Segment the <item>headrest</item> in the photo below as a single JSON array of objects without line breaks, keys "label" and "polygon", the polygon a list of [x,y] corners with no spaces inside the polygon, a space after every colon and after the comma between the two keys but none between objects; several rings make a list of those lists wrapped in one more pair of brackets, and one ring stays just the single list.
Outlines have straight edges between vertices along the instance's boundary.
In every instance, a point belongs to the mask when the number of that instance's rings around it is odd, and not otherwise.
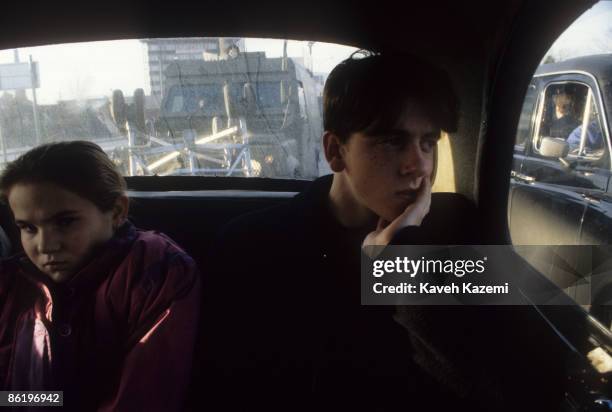
[{"label": "headrest", "polygon": [[3,258],[8,257],[11,253],[11,249],[12,249],[10,240],[2,228],[1,226],[0,228],[0,258]]}]

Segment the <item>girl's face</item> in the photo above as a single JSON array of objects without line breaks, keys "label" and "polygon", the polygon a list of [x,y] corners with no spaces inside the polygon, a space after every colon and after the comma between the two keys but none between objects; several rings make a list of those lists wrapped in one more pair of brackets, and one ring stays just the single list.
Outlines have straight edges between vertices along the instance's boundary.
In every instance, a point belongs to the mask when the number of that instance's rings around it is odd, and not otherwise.
[{"label": "girl's face", "polygon": [[102,212],[93,202],[48,181],[39,183],[18,183],[9,190],[8,200],[16,222],[20,230],[22,245],[27,256],[36,267],[56,282],[60,283],[68,280],[90,261],[96,249],[113,237],[114,230],[126,216],[114,210]]}]

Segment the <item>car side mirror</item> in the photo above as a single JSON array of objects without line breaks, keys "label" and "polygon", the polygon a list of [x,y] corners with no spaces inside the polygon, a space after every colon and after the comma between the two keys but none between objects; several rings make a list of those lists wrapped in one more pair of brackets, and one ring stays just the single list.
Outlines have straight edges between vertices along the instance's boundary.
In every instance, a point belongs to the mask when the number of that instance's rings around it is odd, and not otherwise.
[{"label": "car side mirror", "polygon": [[560,138],[544,137],[541,141],[540,150],[540,154],[545,157],[564,159],[568,155],[569,151],[569,145],[564,139]]}]

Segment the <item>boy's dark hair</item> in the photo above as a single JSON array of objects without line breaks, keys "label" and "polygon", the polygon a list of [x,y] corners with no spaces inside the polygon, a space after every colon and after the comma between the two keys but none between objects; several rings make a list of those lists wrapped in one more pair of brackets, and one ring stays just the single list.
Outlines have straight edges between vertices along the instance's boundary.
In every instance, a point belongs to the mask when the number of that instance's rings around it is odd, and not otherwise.
[{"label": "boy's dark hair", "polygon": [[6,202],[9,192],[14,185],[21,183],[39,183],[46,182],[55,184],[92,202],[103,212],[112,210],[117,198],[125,193],[126,184],[124,179],[106,153],[97,145],[91,142],[83,141],[70,141],[41,145],[27,152],[9,164],[0,176],[0,191],[2,200]]},{"label": "boy's dark hair", "polygon": [[[459,103],[447,73],[431,64],[416,57],[404,54],[375,54],[359,50],[334,68],[327,79],[324,90],[323,105],[324,129],[337,135],[342,141],[346,141],[351,133],[360,132],[375,134],[393,127],[401,115],[407,101],[414,101],[434,125],[447,132],[455,132],[457,128]],[[355,57],[361,54],[365,57]]]}]

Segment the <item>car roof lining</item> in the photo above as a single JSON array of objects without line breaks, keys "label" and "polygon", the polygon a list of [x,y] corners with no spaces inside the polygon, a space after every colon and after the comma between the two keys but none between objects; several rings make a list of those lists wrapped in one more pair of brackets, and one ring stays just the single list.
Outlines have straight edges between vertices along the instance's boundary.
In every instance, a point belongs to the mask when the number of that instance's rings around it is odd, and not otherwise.
[{"label": "car roof lining", "polygon": [[59,7],[56,3],[36,6],[16,5],[15,11],[0,17],[0,49],[67,42],[156,37],[205,36],[227,36],[283,38],[332,42],[377,50],[440,50],[443,54],[454,53],[458,55],[473,52],[474,46],[491,38],[516,12],[523,0],[509,0],[497,2],[476,1],[467,3],[454,1],[431,2],[399,8],[397,3],[390,1],[376,2],[376,8],[363,2],[336,1],[332,2],[319,0],[297,3],[289,3],[276,0],[264,3],[241,0],[233,1],[232,5],[204,3],[197,5],[179,0],[168,4],[136,2],[109,2],[106,6],[93,8],[83,6]]}]

